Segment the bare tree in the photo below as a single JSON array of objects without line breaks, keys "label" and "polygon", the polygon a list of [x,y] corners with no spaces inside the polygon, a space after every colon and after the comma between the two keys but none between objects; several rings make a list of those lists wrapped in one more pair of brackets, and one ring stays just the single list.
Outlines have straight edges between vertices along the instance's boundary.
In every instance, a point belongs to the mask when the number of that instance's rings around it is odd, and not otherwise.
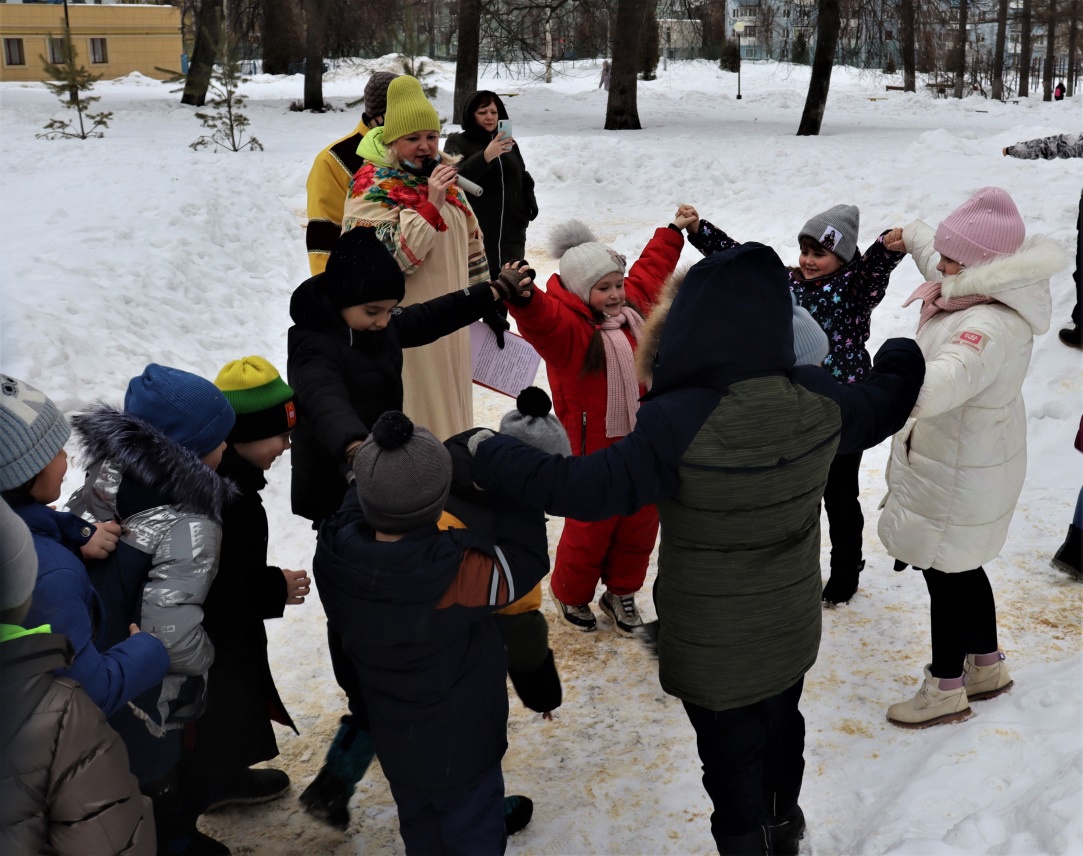
[{"label": "bare tree", "polygon": [[1003,100],[1004,96],[1003,85],[1005,52],[1008,18],[1008,0],[999,0],[997,14],[997,24],[992,75],[992,87],[991,92],[993,100]]},{"label": "bare tree", "polygon": [[1057,17],[1057,5],[1056,0],[1048,0],[1046,23],[1046,51],[1043,72],[1043,101],[1052,101],[1052,97],[1055,56]]},{"label": "bare tree", "polygon": [[618,0],[617,17],[613,38],[613,57],[611,79],[604,127],[608,130],[638,130],[642,127],[638,116],[637,93],[637,78],[639,31],[643,24],[647,0]]},{"label": "bare tree", "polygon": [[322,111],[327,108],[323,100],[322,85],[328,4],[322,0],[304,0],[305,20],[305,60],[304,83],[304,110]]},{"label": "bare tree", "polygon": [[1020,36],[1020,46],[1018,58],[1019,68],[1017,94],[1017,98],[1024,98],[1029,96],[1030,82],[1030,69],[1032,57],[1032,13],[1031,6],[1032,0],[1022,0],[1021,10],[1019,18]]},{"label": "bare tree", "polygon": [[960,100],[963,96],[964,80],[966,69],[967,28],[968,6],[968,0],[959,0],[958,11],[958,23],[953,53],[954,89],[954,97]]},{"label": "bare tree", "polygon": [[1079,0],[1072,0],[1069,17],[1070,21],[1068,44],[1067,91],[1066,96],[1070,97],[1075,93],[1076,77],[1076,71],[1078,67],[1077,53],[1080,24],[1080,5]]},{"label": "bare tree", "polygon": [[182,96],[181,103],[199,107],[204,105],[223,28],[223,0],[202,0],[197,12],[195,42]]},{"label": "bare tree", "polygon": [[[916,91],[916,25],[914,0],[901,0],[899,14],[900,48],[903,71],[903,77],[904,91],[911,92]],[[1007,0],[1003,0],[1006,4]]]},{"label": "bare tree", "polygon": [[[300,29],[295,14],[295,0],[262,0],[258,14],[259,42],[262,59],[262,70],[269,74],[288,74],[290,64],[297,62],[303,54],[304,48],[300,35]],[[232,32],[252,32],[246,28]]]},{"label": "bare tree", "polygon": [[479,56],[480,30],[482,7],[481,0],[458,0],[458,40],[456,56],[456,70],[453,113],[453,121],[462,119],[461,113],[465,100],[469,94],[477,89]]},{"label": "bare tree", "polygon": [[830,81],[841,24],[839,0],[820,0],[817,28],[817,42],[812,66],[810,84],[797,135],[818,135],[821,127],[830,87]]}]

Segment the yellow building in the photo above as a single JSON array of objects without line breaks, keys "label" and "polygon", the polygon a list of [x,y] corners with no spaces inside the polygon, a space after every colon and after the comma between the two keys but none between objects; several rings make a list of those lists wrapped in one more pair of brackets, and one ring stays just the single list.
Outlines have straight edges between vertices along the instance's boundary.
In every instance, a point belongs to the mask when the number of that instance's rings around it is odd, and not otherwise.
[{"label": "yellow building", "polygon": [[[180,9],[172,6],[110,5],[68,4],[68,14],[78,64],[105,78],[116,78],[135,71],[152,78],[164,79],[169,76],[156,68],[181,71],[182,42]],[[63,60],[62,39],[65,12],[63,4],[22,4],[0,3],[0,36],[3,52],[0,62],[0,81],[38,81],[48,79],[43,69],[42,57],[58,62]]]}]

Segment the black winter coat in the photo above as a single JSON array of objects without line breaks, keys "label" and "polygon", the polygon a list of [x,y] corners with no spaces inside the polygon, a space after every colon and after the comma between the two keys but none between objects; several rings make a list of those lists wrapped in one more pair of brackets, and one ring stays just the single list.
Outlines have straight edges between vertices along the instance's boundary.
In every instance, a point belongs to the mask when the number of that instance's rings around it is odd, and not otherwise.
[{"label": "black winter coat", "polygon": [[446,152],[465,156],[459,165],[459,173],[483,187],[484,193],[481,197],[469,196],[470,204],[481,227],[491,277],[495,279],[502,265],[524,255],[527,225],[539,214],[534,189],[534,181],[526,169],[519,146],[487,163],[484,157],[484,150],[498,132],[490,133],[479,126],[473,116],[478,103],[487,96],[497,105],[499,119],[508,119],[508,114],[499,96],[490,91],[478,91],[469,96],[464,104],[461,119],[462,132],[449,135],[445,147]]},{"label": "black winter coat", "polygon": [[323,294],[320,285],[320,274],[305,281],[294,292],[289,310],[294,323],[288,333],[287,380],[295,392],[299,419],[292,436],[292,511],[318,524],[340,507],[345,489],[345,451],[350,442],[367,438],[370,427],[384,411],[403,409],[402,349],[427,345],[475,321],[494,304],[489,284],[479,284],[418,304],[396,309],[388,326],[380,332],[353,332]]},{"label": "black winter coat", "polygon": [[529,592],[548,573],[549,565],[544,516],[537,512],[525,512],[507,504],[495,512],[492,537],[468,530],[439,531],[434,523],[417,528],[396,542],[378,542],[364,518],[356,492],[350,490],[340,511],[321,525],[313,569],[318,591],[331,627],[339,633],[357,669],[380,762],[388,781],[406,788],[444,793],[471,787],[501,759],[507,747],[506,728],[508,709],[506,655],[492,613]]},{"label": "black winter coat", "polygon": [[240,457],[232,445],[228,447],[217,473],[233,482],[241,493],[223,508],[223,534],[218,571],[205,602],[203,625],[215,647],[216,655],[208,676],[208,705],[195,725],[195,742],[191,760],[200,781],[207,785],[279,754],[271,721],[296,729],[280,698],[270,670],[264,619],[282,617],[287,591],[282,569],[267,564],[268,522],[259,491],[267,484],[263,472]]}]

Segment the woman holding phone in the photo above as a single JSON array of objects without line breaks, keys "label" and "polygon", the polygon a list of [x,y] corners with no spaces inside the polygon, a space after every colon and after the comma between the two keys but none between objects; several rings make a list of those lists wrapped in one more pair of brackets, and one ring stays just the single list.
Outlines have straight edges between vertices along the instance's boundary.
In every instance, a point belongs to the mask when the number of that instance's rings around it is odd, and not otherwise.
[{"label": "woman holding phone", "polygon": [[469,199],[482,229],[490,276],[495,278],[505,262],[524,258],[527,225],[539,215],[533,180],[527,171],[521,154],[511,132],[511,124],[506,109],[498,95],[491,91],[482,90],[472,94],[464,101],[460,122],[463,131],[449,135],[445,145],[447,154],[460,154],[464,159],[458,164],[459,174],[483,187],[483,195]]}]

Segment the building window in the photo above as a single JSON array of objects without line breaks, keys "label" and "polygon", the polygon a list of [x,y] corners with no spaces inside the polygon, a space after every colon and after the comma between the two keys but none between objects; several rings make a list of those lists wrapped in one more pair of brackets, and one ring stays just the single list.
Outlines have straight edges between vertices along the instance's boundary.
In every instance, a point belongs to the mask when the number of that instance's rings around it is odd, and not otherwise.
[{"label": "building window", "polygon": [[18,38],[6,38],[3,40],[4,48],[4,61],[6,66],[24,66],[26,65],[23,47],[23,40]]},{"label": "building window", "polygon": [[89,40],[90,46],[90,54],[91,62],[95,64],[103,64],[108,62],[108,59],[106,39],[102,38],[92,38]]},{"label": "building window", "polygon": [[64,40],[61,38],[50,38],[47,40],[48,54],[48,59],[50,63],[57,64],[62,64],[65,62],[64,49]]}]

